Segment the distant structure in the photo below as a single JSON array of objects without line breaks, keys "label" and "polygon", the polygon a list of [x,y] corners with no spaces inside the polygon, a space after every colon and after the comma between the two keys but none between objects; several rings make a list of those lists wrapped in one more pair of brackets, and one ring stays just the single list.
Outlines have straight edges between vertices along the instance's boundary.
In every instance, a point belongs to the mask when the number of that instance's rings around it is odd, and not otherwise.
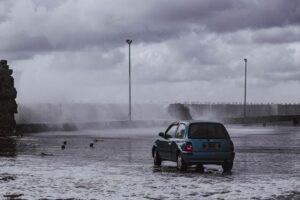
[{"label": "distant structure", "polygon": [[178,120],[190,120],[192,119],[189,108],[183,104],[179,103],[173,103],[175,104],[170,104],[167,109],[168,113],[174,118]]},{"label": "distant structure", "polygon": [[16,128],[16,123],[15,119],[14,114],[17,113],[17,105],[16,100],[17,92],[14,86],[14,78],[12,77],[13,71],[14,70],[9,69],[9,67],[6,60],[0,60],[0,137],[7,136],[11,136],[13,135]]}]

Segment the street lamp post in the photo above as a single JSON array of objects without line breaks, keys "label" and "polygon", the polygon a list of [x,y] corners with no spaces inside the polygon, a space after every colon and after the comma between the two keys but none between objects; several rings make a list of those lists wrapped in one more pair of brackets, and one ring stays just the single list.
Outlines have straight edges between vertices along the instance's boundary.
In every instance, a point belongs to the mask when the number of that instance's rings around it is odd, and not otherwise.
[{"label": "street lamp post", "polygon": [[128,43],[129,47],[129,115],[128,113],[129,121],[133,120],[132,119],[131,114],[131,51],[130,46],[132,42],[132,40],[128,39],[125,41]]},{"label": "street lamp post", "polygon": [[247,84],[247,60],[248,59],[244,58],[245,66],[245,77],[244,92],[244,118],[246,118],[246,98],[247,86],[246,88]]}]

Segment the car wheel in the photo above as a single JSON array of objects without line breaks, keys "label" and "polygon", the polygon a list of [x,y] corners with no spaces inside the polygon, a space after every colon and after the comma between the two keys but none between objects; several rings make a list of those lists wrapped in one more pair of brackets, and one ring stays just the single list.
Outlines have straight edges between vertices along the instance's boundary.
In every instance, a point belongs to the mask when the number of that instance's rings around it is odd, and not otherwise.
[{"label": "car wheel", "polygon": [[187,168],[187,166],[183,159],[182,155],[180,153],[177,157],[177,169],[181,171],[185,171]]},{"label": "car wheel", "polygon": [[203,173],[204,172],[204,168],[202,164],[198,164],[196,167],[196,171],[199,172]]},{"label": "car wheel", "polygon": [[153,159],[155,167],[156,166],[160,166],[162,161],[161,160],[161,159],[156,149],[155,148],[153,155]]},{"label": "car wheel", "polygon": [[226,162],[222,164],[222,167],[224,171],[231,171],[231,170],[233,166],[233,162]]}]

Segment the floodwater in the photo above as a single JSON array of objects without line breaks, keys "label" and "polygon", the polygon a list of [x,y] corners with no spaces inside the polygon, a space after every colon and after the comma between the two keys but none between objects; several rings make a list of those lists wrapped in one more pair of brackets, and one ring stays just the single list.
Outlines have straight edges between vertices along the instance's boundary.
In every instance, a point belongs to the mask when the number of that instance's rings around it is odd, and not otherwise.
[{"label": "floodwater", "polygon": [[[135,199],[281,199],[300,199],[300,127],[279,127],[227,126],[229,132],[235,145],[236,157],[232,173],[223,173],[221,167],[212,165],[205,166],[205,173],[200,173],[191,168],[186,172],[177,172],[175,162],[163,162],[162,167],[154,167],[152,163],[151,150],[153,142],[157,136],[158,132],[163,131],[162,127],[147,129],[123,129],[88,131],[60,132],[52,132],[27,135],[21,138],[6,140],[0,139],[0,199]],[[62,146],[64,141],[68,142],[63,150]],[[92,142],[94,147],[89,147]]]}]

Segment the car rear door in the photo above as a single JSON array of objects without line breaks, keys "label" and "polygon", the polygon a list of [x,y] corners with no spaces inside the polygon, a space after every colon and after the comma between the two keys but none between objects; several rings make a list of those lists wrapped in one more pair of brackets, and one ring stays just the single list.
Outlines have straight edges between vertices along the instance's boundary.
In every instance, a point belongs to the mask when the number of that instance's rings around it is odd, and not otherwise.
[{"label": "car rear door", "polygon": [[228,134],[225,128],[222,124],[214,123],[199,123],[197,124],[191,124],[189,130],[189,137],[191,140],[193,147],[193,151],[198,152],[226,152],[230,151],[230,139]]}]

